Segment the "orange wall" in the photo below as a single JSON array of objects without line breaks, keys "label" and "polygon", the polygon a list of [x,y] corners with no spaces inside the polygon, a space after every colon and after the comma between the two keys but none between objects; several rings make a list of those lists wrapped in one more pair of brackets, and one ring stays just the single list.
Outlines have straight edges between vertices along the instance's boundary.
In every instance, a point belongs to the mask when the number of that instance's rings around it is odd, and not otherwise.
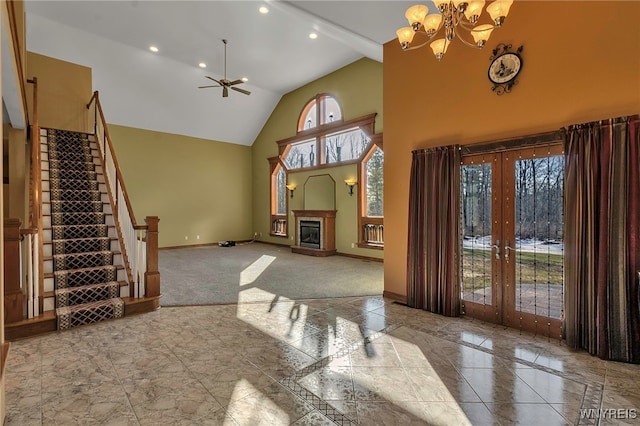
[{"label": "orange wall", "polygon": [[[495,30],[484,50],[474,50],[455,40],[441,62],[436,61],[428,45],[415,51],[402,52],[396,39],[384,45],[383,87],[385,128],[385,291],[406,295],[406,259],[409,180],[412,150],[433,146],[476,143],[558,129],[567,125],[640,112],[640,26],[636,23],[640,12],[640,2],[550,1],[515,2],[503,28]],[[499,96],[492,92],[487,73],[491,51],[498,43],[513,43],[514,49],[523,44],[523,68],[511,93]]]}]

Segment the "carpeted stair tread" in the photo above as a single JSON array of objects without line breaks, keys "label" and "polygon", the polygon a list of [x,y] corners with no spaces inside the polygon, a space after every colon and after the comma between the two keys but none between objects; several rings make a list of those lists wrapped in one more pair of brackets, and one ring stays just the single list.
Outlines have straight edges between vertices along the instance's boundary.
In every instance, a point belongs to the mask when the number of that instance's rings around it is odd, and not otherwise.
[{"label": "carpeted stair tread", "polygon": [[52,240],[67,239],[85,238],[108,237],[109,228],[115,228],[111,225],[101,224],[94,224],[92,225],[55,225],[51,226],[52,236]]},{"label": "carpeted stair tread", "polygon": [[68,179],[80,179],[97,180],[98,176],[103,174],[102,173],[94,170],[78,169],[67,170],[55,169],[49,169],[49,178],[42,178],[42,182],[49,182],[54,179],[59,179],[63,178]]},{"label": "carpeted stair tread", "polygon": [[46,245],[52,245],[52,254],[71,254],[85,252],[107,251],[110,250],[112,242],[118,239],[111,237],[99,237],[97,238],[86,238],[64,239],[59,239],[43,243]]},{"label": "carpeted stair tread", "polygon": [[82,179],[52,179],[48,181],[50,189],[62,189],[85,190],[99,190],[99,182],[90,180]]},{"label": "carpeted stair tread", "polygon": [[56,274],[72,273],[83,272],[93,271],[107,269],[120,270],[125,268],[121,265],[105,265],[107,266],[92,267],[84,268],[72,269],[61,271],[50,272],[44,273],[44,278],[55,278]]},{"label": "carpeted stair tread", "polygon": [[97,252],[87,252],[68,254],[58,254],[44,258],[45,261],[49,260],[53,262],[53,267],[55,271],[67,270],[66,271],[86,268],[90,267],[109,266],[113,265],[114,256],[121,253],[114,251],[99,251]]},{"label": "carpeted stair tread", "polygon": [[61,289],[55,289],[56,305],[57,309],[67,306],[72,306],[95,302],[102,300],[111,299],[119,297],[120,288],[123,283],[116,281],[100,283]]},{"label": "carpeted stair tread", "polygon": [[64,330],[70,328],[93,323],[109,319],[120,318],[124,315],[124,301],[118,297],[84,304],[58,308],[56,310],[58,325],[58,330]]},{"label": "carpeted stair tread", "polygon": [[105,224],[106,218],[108,216],[112,216],[112,213],[98,212],[69,212],[67,213],[54,213],[44,214],[43,217],[50,217],[52,225],[59,226],[96,225],[100,225]]},{"label": "carpeted stair tread", "polygon": [[62,213],[70,211],[77,212],[103,212],[104,206],[110,204],[105,202],[101,201],[76,200],[72,201],[53,200],[53,201],[44,202],[43,204],[49,204],[50,206],[51,213]]},{"label": "carpeted stair tread", "polygon": [[50,194],[50,199],[53,201],[82,201],[89,200],[98,201],[102,199],[101,197],[102,193],[98,190],[85,190],[63,189],[52,189],[54,190],[49,190]]}]

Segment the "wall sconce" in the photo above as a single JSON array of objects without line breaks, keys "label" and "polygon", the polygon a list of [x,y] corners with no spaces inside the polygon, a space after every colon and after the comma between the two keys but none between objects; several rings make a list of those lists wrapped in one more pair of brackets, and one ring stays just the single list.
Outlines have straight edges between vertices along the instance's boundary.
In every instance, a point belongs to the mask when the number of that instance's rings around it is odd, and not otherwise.
[{"label": "wall sconce", "polygon": [[347,179],[346,178],[345,183],[349,188],[349,195],[352,196],[353,194],[353,188],[357,183],[358,182],[354,179]]},{"label": "wall sconce", "polygon": [[286,187],[290,192],[290,197],[293,198],[295,189],[296,189],[296,184],[292,183],[291,184],[287,184]]}]

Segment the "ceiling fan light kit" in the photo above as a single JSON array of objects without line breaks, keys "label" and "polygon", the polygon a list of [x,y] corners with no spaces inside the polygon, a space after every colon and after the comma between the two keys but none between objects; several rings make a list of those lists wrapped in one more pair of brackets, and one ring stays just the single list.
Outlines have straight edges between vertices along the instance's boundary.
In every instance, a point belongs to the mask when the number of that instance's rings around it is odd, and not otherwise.
[{"label": "ceiling fan light kit", "polygon": [[222,42],[224,43],[224,78],[219,80],[213,78],[209,76],[204,77],[217,83],[216,85],[200,86],[197,88],[209,88],[222,87],[222,97],[228,97],[228,90],[229,88],[235,91],[242,93],[250,96],[251,92],[234,86],[246,82],[242,79],[238,79],[231,81],[227,79],[227,63],[226,54],[227,40],[223,38]]}]

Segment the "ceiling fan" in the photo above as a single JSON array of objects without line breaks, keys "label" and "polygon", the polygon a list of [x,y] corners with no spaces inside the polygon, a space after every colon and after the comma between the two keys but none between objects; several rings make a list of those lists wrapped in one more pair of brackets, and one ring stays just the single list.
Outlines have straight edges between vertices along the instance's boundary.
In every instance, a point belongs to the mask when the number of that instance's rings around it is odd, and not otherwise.
[{"label": "ceiling fan", "polygon": [[224,54],[224,78],[220,80],[217,80],[209,76],[205,76],[206,78],[218,83],[217,85],[201,86],[197,88],[208,88],[223,87],[222,97],[228,97],[228,89],[231,88],[231,89],[249,96],[252,92],[232,86],[234,86],[245,82],[241,79],[231,81],[227,79],[226,74],[226,54],[227,40],[223,39],[225,53]]}]

